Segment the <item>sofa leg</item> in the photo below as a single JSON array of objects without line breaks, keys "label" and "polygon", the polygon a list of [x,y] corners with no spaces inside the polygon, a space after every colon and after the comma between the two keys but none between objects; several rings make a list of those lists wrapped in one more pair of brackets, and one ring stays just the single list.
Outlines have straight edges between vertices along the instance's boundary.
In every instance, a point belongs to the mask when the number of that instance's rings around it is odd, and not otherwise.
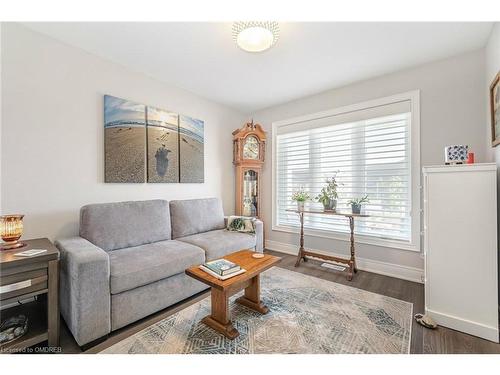
[{"label": "sofa leg", "polygon": [[107,340],[109,336],[108,334],[105,335],[99,338],[81,346],[80,345],[80,349],[83,351],[81,352],[85,352],[95,346]]}]

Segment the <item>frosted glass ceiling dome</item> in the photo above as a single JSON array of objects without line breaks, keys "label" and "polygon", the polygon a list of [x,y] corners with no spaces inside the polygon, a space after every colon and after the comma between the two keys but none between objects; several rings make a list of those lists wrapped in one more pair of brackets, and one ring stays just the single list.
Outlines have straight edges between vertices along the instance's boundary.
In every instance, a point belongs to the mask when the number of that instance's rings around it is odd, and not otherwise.
[{"label": "frosted glass ceiling dome", "polygon": [[248,22],[237,22],[233,23],[233,37],[238,46],[245,51],[250,52],[262,52],[272,47],[277,42],[279,35],[279,27],[277,22],[265,22],[252,21]]}]

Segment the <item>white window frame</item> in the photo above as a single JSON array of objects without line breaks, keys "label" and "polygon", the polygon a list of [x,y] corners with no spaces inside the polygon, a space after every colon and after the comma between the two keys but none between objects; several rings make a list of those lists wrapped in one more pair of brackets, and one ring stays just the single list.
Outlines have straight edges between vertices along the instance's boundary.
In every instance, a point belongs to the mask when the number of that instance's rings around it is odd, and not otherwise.
[{"label": "white window frame", "polygon": [[[411,220],[411,242],[379,238],[364,235],[356,234],[356,242],[366,244],[418,252],[421,252],[421,205],[420,140],[420,90],[414,90],[408,92],[358,103],[312,114],[293,118],[272,123],[272,230],[289,233],[299,233],[300,228],[277,225],[277,184],[276,180],[277,170],[276,142],[278,128],[291,125],[300,122],[309,121],[342,114],[405,101],[410,101],[411,110],[409,138],[410,150],[410,168],[411,208],[410,212]],[[340,232],[314,229],[304,229],[304,235],[309,236],[339,240],[349,242],[349,234]]]}]

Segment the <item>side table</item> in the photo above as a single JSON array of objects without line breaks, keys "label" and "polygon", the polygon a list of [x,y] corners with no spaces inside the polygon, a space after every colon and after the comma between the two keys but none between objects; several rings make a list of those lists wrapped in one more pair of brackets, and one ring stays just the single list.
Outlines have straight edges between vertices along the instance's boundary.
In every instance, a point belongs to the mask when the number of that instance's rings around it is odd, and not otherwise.
[{"label": "side table", "polygon": [[[307,256],[311,257],[343,264],[347,265],[347,280],[351,281],[354,275],[357,271],[355,253],[354,221],[355,218],[365,218],[370,216],[363,214],[341,213],[343,212],[329,211],[297,210],[288,209],[285,211],[297,213],[299,215],[300,225],[300,237],[299,250],[296,262],[295,267],[299,266],[301,260],[307,261]],[[348,218],[350,230],[350,258],[343,258],[321,254],[304,249],[304,213],[310,214],[314,214],[336,216],[342,216]]]},{"label": "side table", "polygon": [[[18,352],[47,340],[49,348],[59,347],[59,341],[59,252],[49,239],[44,238],[29,240],[23,240],[28,245],[18,249],[0,251],[0,307],[14,304],[18,301],[27,299],[36,296],[36,300],[0,310],[0,322],[12,316],[23,314],[28,317],[28,330],[26,334],[13,341],[0,345],[0,352]],[[30,249],[46,249],[44,253],[30,257],[15,256],[15,254]]]}]

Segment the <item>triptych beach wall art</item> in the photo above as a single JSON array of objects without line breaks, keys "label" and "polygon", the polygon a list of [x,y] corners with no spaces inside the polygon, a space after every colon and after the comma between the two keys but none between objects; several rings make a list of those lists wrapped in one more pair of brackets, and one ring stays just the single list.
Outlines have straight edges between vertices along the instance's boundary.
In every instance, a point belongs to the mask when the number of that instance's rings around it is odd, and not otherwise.
[{"label": "triptych beach wall art", "polygon": [[105,182],[119,182],[138,183],[145,182],[145,150],[146,128],[146,106],[144,105],[121,99],[110,96],[104,96],[105,136]]},{"label": "triptych beach wall art", "polygon": [[148,182],[179,182],[179,115],[175,113],[160,109],[148,106],[147,109],[147,161],[148,169],[147,174],[148,178]]},{"label": "triptych beach wall art", "polygon": [[204,122],[185,115],[111,96],[104,95],[105,159],[105,183],[142,183],[146,181],[152,183],[204,183]]}]

